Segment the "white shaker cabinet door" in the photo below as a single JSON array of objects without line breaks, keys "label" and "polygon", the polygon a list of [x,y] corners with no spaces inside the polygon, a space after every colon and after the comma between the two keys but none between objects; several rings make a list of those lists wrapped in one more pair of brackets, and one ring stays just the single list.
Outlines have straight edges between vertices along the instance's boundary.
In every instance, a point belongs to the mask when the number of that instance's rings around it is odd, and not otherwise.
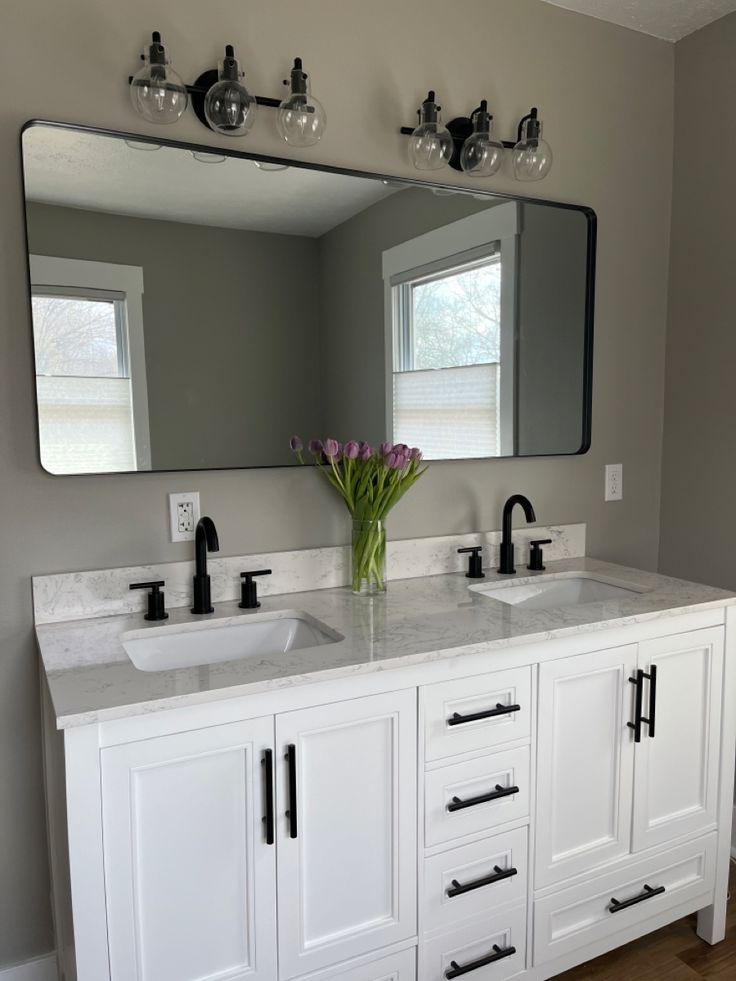
[{"label": "white shaker cabinet door", "polygon": [[724,632],[721,626],[643,642],[639,649],[639,668],[644,672],[641,716],[653,722],[654,728],[645,720],[641,726],[641,740],[636,747],[633,836],[633,847],[636,851],[657,845],[682,835],[704,832],[716,827],[716,819]]},{"label": "white shaker cabinet door", "polygon": [[280,978],[287,979],[333,965],[416,935],[416,690],[364,697],[276,715],[277,785],[279,956]]},{"label": "white shaker cabinet door", "polygon": [[634,675],[637,662],[637,645],[628,645],[545,663],[539,668],[539,705],[535,888],[541,888],[628,854],[631,846],[631,827],[634,748],[633,734],[626,724],[633,719],[634,687],[628,680]]},{"label": "white shaker cabinet door", "polygon": [[266,824],[267,753],[273,750],[273,717],[159,737],[102,750],[102,783],[104,852],[111,976],[112,981],[270,981],[277,977],[276,956],[275,846],[267,843]]}]

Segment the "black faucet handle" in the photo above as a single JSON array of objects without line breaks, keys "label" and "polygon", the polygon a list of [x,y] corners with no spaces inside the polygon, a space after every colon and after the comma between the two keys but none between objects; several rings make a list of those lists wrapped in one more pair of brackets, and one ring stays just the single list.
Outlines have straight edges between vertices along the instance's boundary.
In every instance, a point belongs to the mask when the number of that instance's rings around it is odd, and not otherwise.
[{"label": "black faucet handle", "polygon": [[485,577],[482,567],[482,555],[483,545],[464,547],[456,549],[459,554],[469,553],[468,570],[466,574],[467,578],[479,579]]},{"label": "black faucet handle", "polygon": [[529,561],[527,568],[532,571],[544,571],[545,567],[543,563],[543,554],[541,546],[551,544],[552,539],[543,539],[539,540],[530,540],[530,554]]},{"label": "black faucet handle", "polygon": [[257,584],[253,578],[259,576],[272,575],[272,569],[265,569],[263,570],[246,571],[240,573],[242,581],[241,586],[241,600],[239,607],[245,609],[254,609],[260,607],[257,594]]},{"label": "black faucet handle", "polygon": [[168,614],[165,610],[165,599],[164,594],[160,592],[160,589],[165,586],[165,581],[153,581],[129,584],[129,590],[140,589],[151,589],[148,598],[148,612],[144,615],[144,619],[151,621],[160,621],[168,618]]}]

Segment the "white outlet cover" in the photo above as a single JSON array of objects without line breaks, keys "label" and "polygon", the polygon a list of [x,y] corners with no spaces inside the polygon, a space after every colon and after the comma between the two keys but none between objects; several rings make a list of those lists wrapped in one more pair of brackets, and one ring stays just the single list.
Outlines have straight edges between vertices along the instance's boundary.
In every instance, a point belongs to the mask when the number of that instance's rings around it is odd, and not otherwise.
[{"label": "white outlet cover", "polygon": [[605,501],[619,501],[623,499],[623,469],[622,464],[614,464],[605,466]]},{"label": "white outlet cover", "polygon": [[[181,492],[168,494],[169,503],[170,541],[174,542],[194,540],[196,527],[200,517],[200,503],[199,492]],[[190,503],[192,510],[191,530],[179,530],[179,505],[185,505]]]}]

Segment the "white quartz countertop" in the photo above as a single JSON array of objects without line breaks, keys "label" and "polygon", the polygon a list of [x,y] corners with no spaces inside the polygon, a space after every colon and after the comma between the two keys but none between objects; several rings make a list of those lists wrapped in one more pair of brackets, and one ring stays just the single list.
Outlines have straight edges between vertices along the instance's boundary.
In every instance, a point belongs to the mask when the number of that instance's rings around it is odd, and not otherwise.
[{"label": "white quartz countertop", "polygon": [[[135,668],[121,644],[121,637],[130,630],[161,629],[161,624],[147,624],[138,613],[38,625],[36,633],[58,727],[67,728],[172,708],[470,654],[652,620],[676,611],[682,613],[736,604],[736,595],[725,591],[595,560],[579,558],[548,562],[544,575],[585,570],[646,589],[620,599],[542,610],[519,608],[487,598],[467,588],[479,581],[455,574],[391,581],[386,594],[375,598],[355,597],[347,587],[263,597],[259,611],[241,611],[235,602],[220,603],[208,617],[193,617],[187,608],[172,609],[167,627],[195,621],[242,622],[243,617],[286,610],[305,611],[342,635],[343,641],[312,648],[209,665],[146,673]],[[484,583],[509,582],[509,578],[487,570]],[[516,580],[535,574],[520,570]]]}]

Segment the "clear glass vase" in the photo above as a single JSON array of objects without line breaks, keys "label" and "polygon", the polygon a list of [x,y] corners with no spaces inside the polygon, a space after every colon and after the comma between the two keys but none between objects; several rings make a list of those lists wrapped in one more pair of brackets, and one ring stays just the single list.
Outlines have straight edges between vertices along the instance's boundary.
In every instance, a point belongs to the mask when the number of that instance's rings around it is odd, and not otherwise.
[{"label": "clear glass vase", "polygon": [[353,593],[357,595],[376,595],[386,591],[385,563],[386,559],[386,535],[384,523],[380,520],[368,520],[354,519],[352,525],[351,577]]}]

